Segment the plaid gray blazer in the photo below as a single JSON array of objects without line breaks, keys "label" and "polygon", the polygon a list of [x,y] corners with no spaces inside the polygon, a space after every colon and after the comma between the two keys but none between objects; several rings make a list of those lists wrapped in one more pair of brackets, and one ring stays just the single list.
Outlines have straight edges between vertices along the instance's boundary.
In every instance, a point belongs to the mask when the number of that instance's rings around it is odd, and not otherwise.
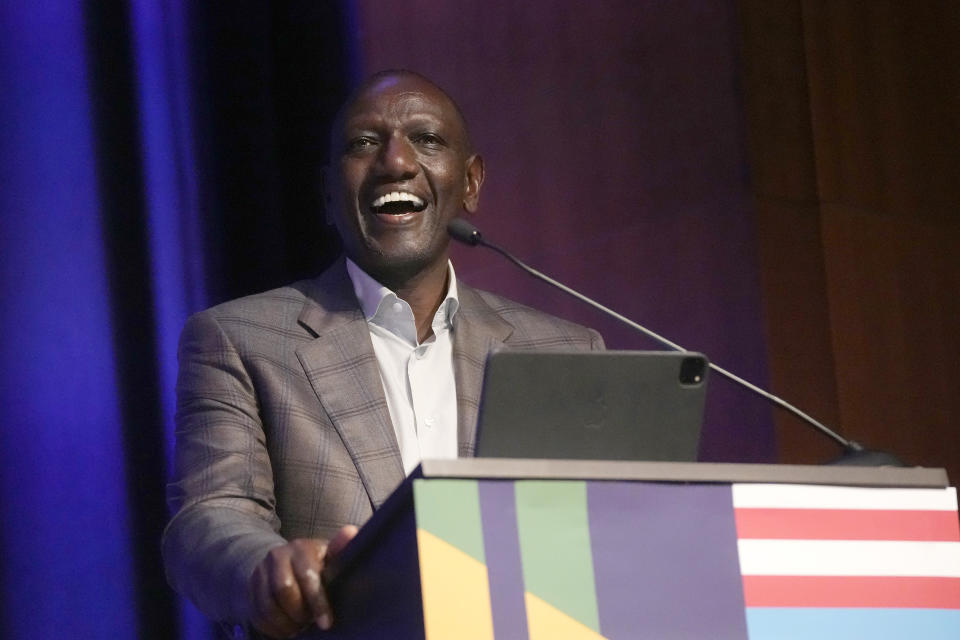
[{"label": "plaid gray blazer", "polygon": [[[367,326],[342,259],[317,278],[226,303],[193,315],[185,324],[180,340],[177,394],[175,465],[167,493],[173,516],[164,533],[163,552],[169,583],[214,620],[241,621],[245,618],[246,584],[253,569],[270,549],[298,537],[331,537],[343,524],[362,524],[403,479],[404,473]],[[473,456],[475,428],[486,355],[495,348],[538,349],[603,349],[602,338],[595,332],[458,282],[460,307],[455,318],[453,352],[457,394],[459,456]]]}]

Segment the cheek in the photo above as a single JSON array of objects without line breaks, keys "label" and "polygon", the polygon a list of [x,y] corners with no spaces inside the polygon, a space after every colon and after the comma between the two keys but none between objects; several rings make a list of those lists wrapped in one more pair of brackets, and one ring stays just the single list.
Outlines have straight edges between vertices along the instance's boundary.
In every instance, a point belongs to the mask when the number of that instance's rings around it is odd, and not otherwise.
[{"label": "cheek", "polygon": [[462,172],[458,172],[448,165],[442,165],[431,170],[431,171],[437,191],[448,197],[457,197],[463,192],[464,182]]},{"label": "cheek", "polygon": [[366,163],[356,159],[346,159],[341,162],[340,169],[340,174],[338,183],[340,190],[340,196],[344,199],[356,199],[367,173]]},{"label": "cheek", "polygon": [[343,226],[355,228],[361,225],[362,221],[357,219],[362,217],[357,188],[349,183],[344,182],[339,185],[335,193],[332,194],[333,201],[332,206],[336,209],[335,218],[339,220],[338,226]]},{"label": "cheek", "polygon": [[345,241],[354,236],[361,230],[363,223],[362,216],[357,214],[357,205],[356,190],[351,188],[349,184],[342,180],[334,185],[330,192],[330,201],[328,205],[328,220],[338,231]]}]

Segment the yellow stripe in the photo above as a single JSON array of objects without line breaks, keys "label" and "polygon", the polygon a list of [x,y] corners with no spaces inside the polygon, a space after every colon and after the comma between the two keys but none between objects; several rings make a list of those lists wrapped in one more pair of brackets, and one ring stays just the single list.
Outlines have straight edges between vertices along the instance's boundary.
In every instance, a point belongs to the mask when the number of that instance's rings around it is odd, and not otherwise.
[{"label": "yellow stripe", "polygon": [[606,640],[604,637],[572,617],[564,613],[530,592],[525,592],[525,600],[529,633],[530,640]]},{"label": "yellow stripe", "polygon": [[417,529],[426,640],[494,640],[487,569],[484,564],[438,537],[422,529]]}]

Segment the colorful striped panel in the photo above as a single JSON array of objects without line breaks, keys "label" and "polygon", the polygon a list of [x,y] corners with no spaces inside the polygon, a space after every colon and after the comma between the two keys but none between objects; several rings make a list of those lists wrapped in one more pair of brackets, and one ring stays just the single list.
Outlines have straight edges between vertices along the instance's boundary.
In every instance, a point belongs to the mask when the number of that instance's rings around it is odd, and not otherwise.
[{"label": "colorful striped panel", "polygon": [[960,530],[955,489],[886,489],[791,485],[733,485],[733,496],[738,534],[738,545],[750,640],[784,639],[895,638],[960,639]]},{"label": "colorful striped panel", "polygon": [[434,479],[414,481],[426,638],[625,640],[638,637],[702,637],[749,640],[869,637],[960,638],[960,539],[955,490],[877,489],[787,485],[695,485],[622,482],[463,480]]}]

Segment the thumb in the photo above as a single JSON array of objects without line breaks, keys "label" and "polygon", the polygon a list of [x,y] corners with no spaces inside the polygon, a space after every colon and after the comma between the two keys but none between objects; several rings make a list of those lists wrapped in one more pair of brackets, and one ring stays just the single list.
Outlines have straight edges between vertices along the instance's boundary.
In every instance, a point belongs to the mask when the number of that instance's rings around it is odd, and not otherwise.
[{"label": "thumb", "polygon": [[328,556],[335,556],[339,554],[357,534],[358,528],[354,525],[346,525],[340,529],[334,537],[328,542],[327,553]]}]

